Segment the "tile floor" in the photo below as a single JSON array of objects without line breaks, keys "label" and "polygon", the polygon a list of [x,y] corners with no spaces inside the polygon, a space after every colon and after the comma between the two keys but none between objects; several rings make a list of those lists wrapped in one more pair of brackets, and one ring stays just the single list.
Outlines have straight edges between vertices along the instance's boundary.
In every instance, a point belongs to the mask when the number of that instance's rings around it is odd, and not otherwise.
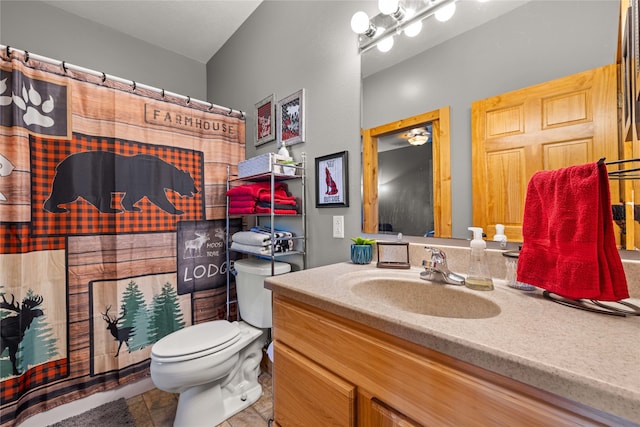
[{"label": "tile floor", "polygon": [[[127,400],[128,407],[136,422],[136,427],[172,427],[178,400],[178,395],[165,392],[157,389],[153,389],[143,394],[131,398]],[[225,421],[216,427],[268,427],[268,421],[272,416],[272,383],[271,374],[263,372],[258,378],[263,388],[263,394],[258,401],[248,408]]]}]

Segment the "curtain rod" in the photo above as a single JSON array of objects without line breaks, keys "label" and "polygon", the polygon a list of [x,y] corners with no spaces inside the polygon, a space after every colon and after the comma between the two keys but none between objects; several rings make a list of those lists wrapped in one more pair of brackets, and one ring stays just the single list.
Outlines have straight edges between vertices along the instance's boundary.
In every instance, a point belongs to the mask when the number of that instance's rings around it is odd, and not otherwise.
[{"label": "curtain rod", "polygon": [[88,74],[97,77],[101,78],[103,82],[107,79],[113,81],[130,86],[135,90],[137,88],[148,90],[156,93],[162,96],[170,96],[184,100],[187,106],[193,102],[206,107],[210,110],[214,108],[221,110],[228,110],[227,115],[239,114],[243,120],[245,117],[245,112],[228,107],[224,107],[207,101],[204,101],[151,86],[139,83],[101,72],[54,59],[43,56],[0,44],[0,51],[4,51],[8,59],[11,59],[12,52],[17,52],[24,56],[24,62],[27,63],[29,59],[32,59],[60,67],[65,71],[70,70]]}]

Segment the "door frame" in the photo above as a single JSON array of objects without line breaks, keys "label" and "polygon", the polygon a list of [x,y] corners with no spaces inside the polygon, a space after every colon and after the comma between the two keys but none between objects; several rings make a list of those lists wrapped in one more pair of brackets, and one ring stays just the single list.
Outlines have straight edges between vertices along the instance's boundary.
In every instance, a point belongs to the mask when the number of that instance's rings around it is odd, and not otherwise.
[{"label": "door frame", "polygon": [[362,165],[363,171],[362,192],[363,215],[362,232],[374,234],[378,233],[378,138],[393,133],[405,131],[427,122],[432,122],[432,137],[434,214],[434,231],[436,237],[450,238],[452,231],[451,190],[450,137],[450,106],[442,108],[361,131],[363,144]]}]

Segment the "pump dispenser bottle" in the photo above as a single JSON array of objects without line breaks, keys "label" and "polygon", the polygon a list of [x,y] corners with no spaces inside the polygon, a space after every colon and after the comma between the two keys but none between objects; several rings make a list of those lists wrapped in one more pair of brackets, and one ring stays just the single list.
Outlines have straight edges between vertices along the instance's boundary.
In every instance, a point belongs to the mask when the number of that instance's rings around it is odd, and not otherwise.
[{"label": "pump dispenser bottle", "polygon": [[493,282],[490,273],[488,263],[486,256],[486,242],[482,239],[483,229],[479,227],[469,227],[468,229],[473,232],[474,236],[470,246],[470,261],[467,279],[465,281],[465,286],[471,289],[478,290],[489,291],[494,289]]}]

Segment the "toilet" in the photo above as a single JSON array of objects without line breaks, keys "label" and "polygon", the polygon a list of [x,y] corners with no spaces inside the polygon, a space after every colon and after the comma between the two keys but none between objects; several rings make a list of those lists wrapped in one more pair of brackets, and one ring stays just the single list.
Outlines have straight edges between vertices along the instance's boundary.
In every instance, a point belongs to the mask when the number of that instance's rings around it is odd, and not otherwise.
[{"label": "toilet", "polygon": [[[241,321],[216,320],[187,327],[166,336],[154,344],[151,351],[151,378],[156,388],[172,393],[180,393],[174,427],[215,426],[259,400],[262,392],[258,379],[263,347],[266,343],[266,337],[261,339],[264,329],[272,327],[271,291],[264,288],[264,278],[271,275],[271,261],[250,258],[235,261],[237,298]],[[291,265],[281,262],[274,262],[274,275],[290,272]]]}]

